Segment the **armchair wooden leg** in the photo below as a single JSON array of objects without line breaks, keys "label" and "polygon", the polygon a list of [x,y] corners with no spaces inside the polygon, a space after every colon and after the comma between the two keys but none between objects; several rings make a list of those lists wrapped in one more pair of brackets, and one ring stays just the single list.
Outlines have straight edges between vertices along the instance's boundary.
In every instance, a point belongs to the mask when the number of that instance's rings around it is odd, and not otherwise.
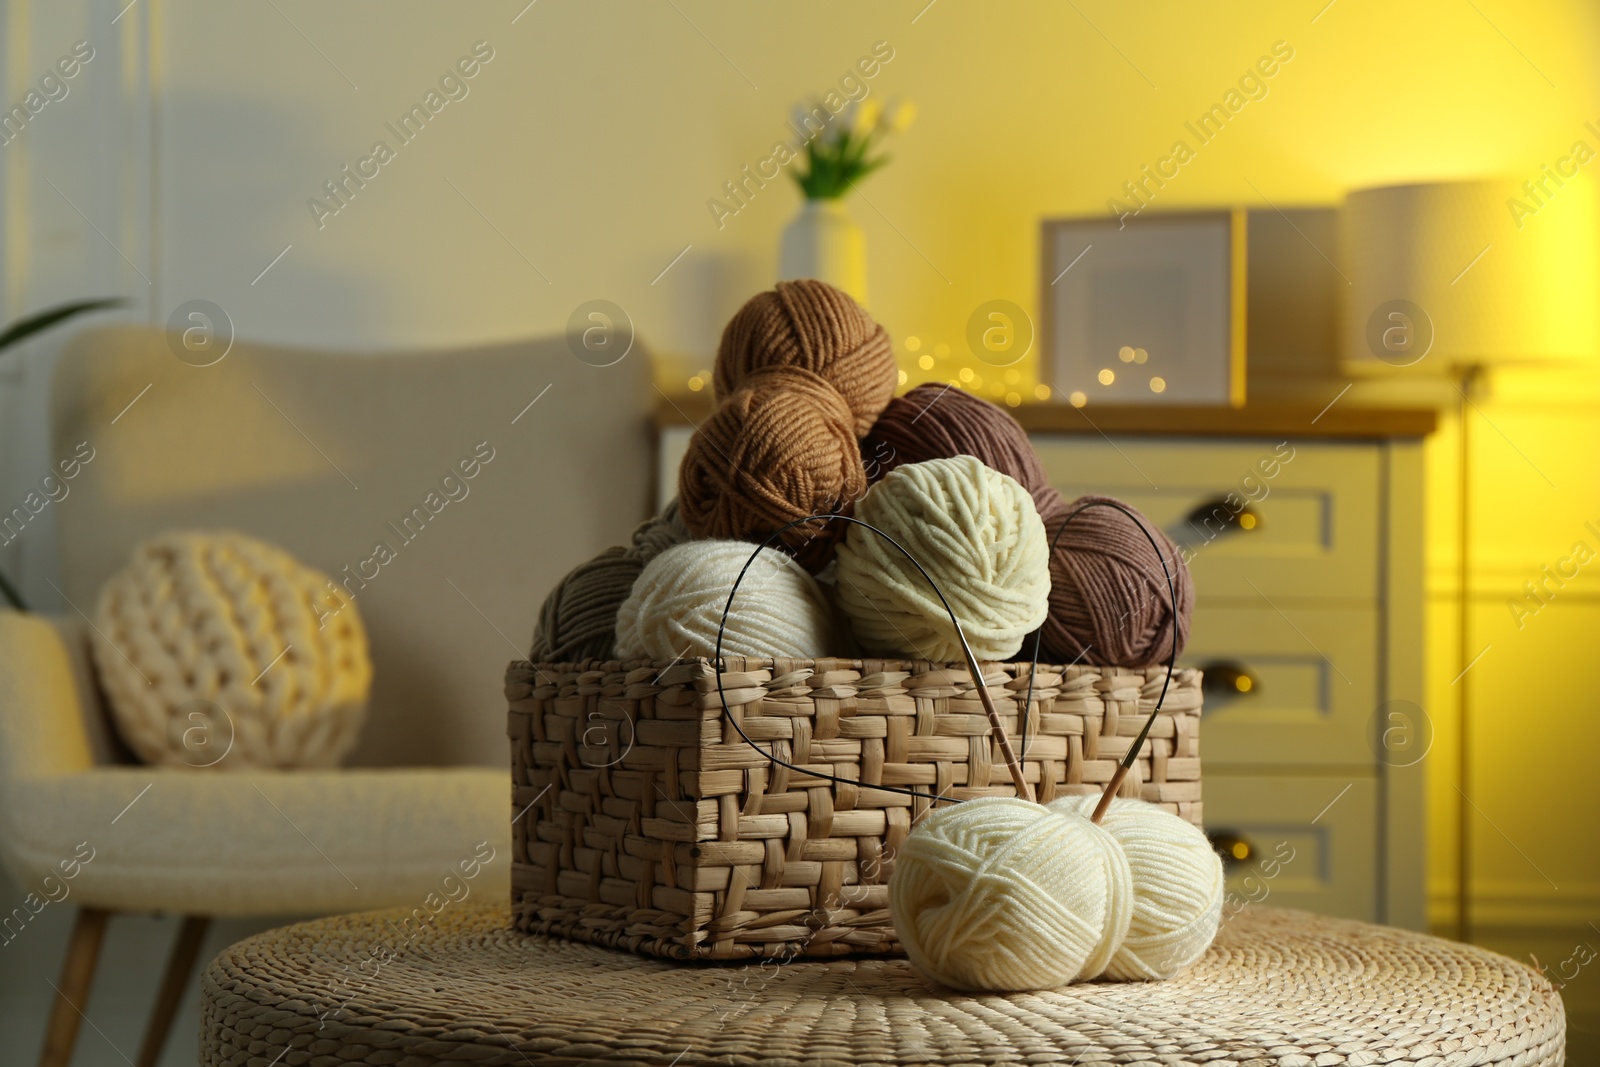
[{"label": "armchair wooden leg", "polygon": [[41,1067],[69,1067],[82,1018],[81,1011],[86,1004],[110,912],[102,909],[86,907],[79,909],[75,919],[59,981],[56,985],[57,993],[48,1023],[40,1061]]},{"label": "armchair wooden leg", "polygon": [[185,917],[168,961],[157,998],[148,1021],[146,1032],[137,1060],[137,1067],[156,1067],[176,1013],[181,1003],[183,993],[193,972],[210,921],[208,917],[190,915]]}]

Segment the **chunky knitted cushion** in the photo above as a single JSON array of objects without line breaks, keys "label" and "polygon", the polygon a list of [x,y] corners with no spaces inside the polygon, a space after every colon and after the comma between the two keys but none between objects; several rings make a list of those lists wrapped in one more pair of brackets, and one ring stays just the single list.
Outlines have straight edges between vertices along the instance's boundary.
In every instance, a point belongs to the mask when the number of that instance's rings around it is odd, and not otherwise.
[{"label": "chunky knitted cushion", "polygon": [[128,565],[105,583],[97,607],[92,651],[120,733],[136,754],[147,762],[230,769],[334,766],[353,745],[364,716],[371,675],[364,629],[350,597],[324,575],[297,562],[280,549],[234,532],[172,531],[140,544]]}]

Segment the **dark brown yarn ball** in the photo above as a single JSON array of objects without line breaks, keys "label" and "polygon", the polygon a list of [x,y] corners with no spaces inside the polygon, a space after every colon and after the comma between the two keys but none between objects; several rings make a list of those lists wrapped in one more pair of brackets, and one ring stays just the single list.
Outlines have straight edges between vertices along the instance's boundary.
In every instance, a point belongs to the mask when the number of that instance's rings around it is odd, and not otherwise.
[{"label": "dark brown yarn ball", "polygon": [[[1179,655],[1186,643],[1194,598],[1193,581],[1171,538],[1141,515],[1140,519],[1161,547],[1160,555],[1125,513],[1109,507],[1088,508],[1071,521],[1051,552],[1049,614],[1043,628],[1042,657],[1053,663],[1087,663],[1104,666],[1141,667],[1164,665],[1172,654],[1172,636],[1175,627]],[[1068,515],[1083,505],[1114,498],[1085,495],[1069,504],[1058,498],[1041,512],[1048,537],[1054,539]],[[1169,590],[1162,566],[1163,559],[1175,582],[1178,615],[1173,617]],[[1138,515],[1137,508],[1114,501]]]},{"label": "dark brown yarn ball", "polygon": [[[848,510],[867,488],[851,411],[838,391],[822,377],[797,367],[776,367],[753,374],[726,398],[692,436],[679,472],[679,500],[683,522],[693,537],[761,541],[779,526],[810,514]],[[802,564],[814,572],[827,564],[845,523],[797,526],[782,537]]]},{"label": "dark brown yarn ball", "polygon": [[874,483],[902,464],[971,455],[993,469],[1014,478],[1029,492],[1040,510],[1059,500],[1025,431],[1006,410],[954,386],[928,383],[916,387],[890,402],[861,445],[869,480]]},{"label": "dark brown yarn ball", "polygon": [[755,372],[774,367],[794,367],[816,373],[840,393],[852,413],[854,436],[864,436],[892,398],[899,379],[889,334],[847,294],[826,283],[811,279],[779,282],[774,290],[753,296],[728,323],[722,335],[714,373],[714,390],[719,400],[727,398]]}]

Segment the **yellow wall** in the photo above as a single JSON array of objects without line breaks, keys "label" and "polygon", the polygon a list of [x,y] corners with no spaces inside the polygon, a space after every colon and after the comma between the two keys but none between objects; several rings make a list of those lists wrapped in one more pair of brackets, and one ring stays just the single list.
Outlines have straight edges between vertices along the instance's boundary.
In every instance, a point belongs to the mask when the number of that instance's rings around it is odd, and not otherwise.
[{"label": "yellow wall", "polygon": [[[799,205],[795,190],[774,182],[719,231],[706,204],[743,165],[766,157],[795,100],[825,91],[880,39],[895,52],[871,86],[879,96],[913,98],[920,117],[850,208],[868,232],[872,309],[896,334],[961,349],[968,313],[996,296],[1036,308],[1038,219],[1095,212],[1159,156],[1280,39],[1295,51],[1254,100],[1160,192],[1156,207],[1334,203],[1348,187],[1399,180],[1534,169],[1563,150],[1600,111],[1595,90],[1596,16],[1588,5],[1436,2],[1373,5],[1350,0],[1225,5],[1107,3],[983,5],[954,0],[786,5],[537,3],[494,6],[279,5],[329,59],[325,60],[272,8],[158,0],[163,72],[163,295],[209,294],[258,336],[329,341],[425,342],[518,336],[561,327],[579,301],[604,295],[626,306],[656,349],[703,362],[730,310],[773,277],[778,233]],[[497,50],[470,90],[319,232],[305,203],[480,37]],[[256,286],[249,281],[288,243],[294,247]],[[654,286],[650,281],[688,244],[691,251]]]}]

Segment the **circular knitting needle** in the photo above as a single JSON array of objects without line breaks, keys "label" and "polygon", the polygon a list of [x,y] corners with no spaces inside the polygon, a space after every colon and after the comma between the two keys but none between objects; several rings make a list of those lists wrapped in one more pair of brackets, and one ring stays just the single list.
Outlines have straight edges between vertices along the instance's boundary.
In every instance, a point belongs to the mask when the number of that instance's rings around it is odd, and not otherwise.
[{"label": "circular knitting needle", "polygon": [[[1178,637],[1176,588],[1174,578],[1159,544],[1144,522],[1130,509],[1114,501],[1092,501],[1077,508],[1063,520],[1051,541],[1049,554],[1054,555],[1056,546],[1067,527],[1079,514],[1093,507],[1109,507],[1121,512],[1135,524],[1154,548],[1161,564],[1168,591],[1174,621],[1170,654],[1161,692],[1152,711],[1105,788],[1091,818],[1092,822],[1099,824],[1135,762],[1161,710],[1175,668]],[[1024,754],[1026,742],[1026,715],[1032,700],[1033,677],[1030,673],[1029,685],[1020,716],[1023,732]],[[1037,669],[1042,632],[1042,626],[1035,636],[1033,663]],[[1009,744],[1002,739],[1003,750],[1009,754]],[[987,703],[987,693],[980,691],[980,697]],[[998,726],[997,716],[991,711],[991,719]]]},{"label": "circular knitting needle", "polygon": [[880,784],[875,785],[796,765],[760,748],[746,733],[729,708],[722,680],[722,644],[735,595],[745,576],[762,551],[791,529],[810,523],[839,519],[866,528],[886,540],[912,563],[929,583],[943,606],[961,642],[970,673],[1007,763],[1019,795],[1033,801],[1033,793],[1022,771],[1022,766],[1010,743],[974,655],[951,605],[938,585],[911,553],[890,536],[871,524],[852,516],[829,513],[820,513],[795,520],[773,531],[755,548],[730,589],[719,626],[714,655],[717,672],[717,691],[726,720],[748,746],[762,754],[769,762],[809,776],[832,782],[892,792],[936,802],[951,800],[941,794],[911,788]]},{"label": "circular knitting needle", "polygon": [[992,732],[998,742],[1019,796],[1031,802],[1036,800],[1033,791],[1025,776],[1023,765],[1014,750],[997,710],[990,691],[983,677],[980,666],[963,632],[957,625],[957,631],[970,672],[980,700],[989,719]]}]

